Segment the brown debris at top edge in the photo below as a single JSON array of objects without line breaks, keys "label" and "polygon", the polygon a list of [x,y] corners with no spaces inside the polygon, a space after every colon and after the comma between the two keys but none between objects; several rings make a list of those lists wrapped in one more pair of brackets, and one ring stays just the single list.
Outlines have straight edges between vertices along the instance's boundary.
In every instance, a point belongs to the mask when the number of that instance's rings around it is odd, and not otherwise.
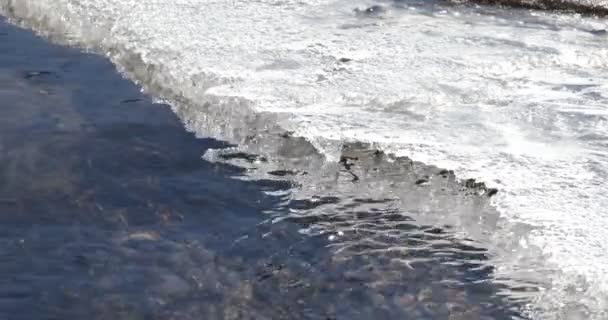
[{"label": "brown debris at top edge", "polygon": [[[603,17],[608,16],[608,8],[600,5],[594,5],[579,3],[569,0],[469,0],[470,3],[489,5],[495,5],[530,9],[534,9],[552,11],[570,12]],[[458,3],[463,2],[459,0],[449,0],[447,1]]]}]

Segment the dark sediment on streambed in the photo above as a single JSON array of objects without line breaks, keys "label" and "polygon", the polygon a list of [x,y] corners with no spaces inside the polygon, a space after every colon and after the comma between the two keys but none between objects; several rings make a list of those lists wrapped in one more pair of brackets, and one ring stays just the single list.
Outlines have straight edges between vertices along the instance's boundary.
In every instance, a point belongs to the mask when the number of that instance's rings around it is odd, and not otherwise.
[{"label": "dark sediment on streambed", "polygon": [[[603,17],[608,15],[608,2],[601,3],[597,1],[558,0],[435,0],[429,1],[391,0],[398,7],[414,5],[436,4],[443,5],[457,5],[476,4],[490,6],[501,6],[515,8],[533,9],[538,10],[575,13]],[[387,9],[382,5],[373,5],[368,7],[355,9],[356,14],[363,16],[381,16]]]},{"label": "dark sediment on streambed", "polygon": [[492,5],[505,6],[517,8],[521,8],[543,10],[569,12],[578,13],[587,15],[604,16],[608,16],[608,6],[606,3],[602,4],[590,2],[586,1],[587,2],[572,0],[469,0],[465,1],[457,0],[447,0],[454,3],[471,3],[487,5]]},{"label": "dark sediment on streambed", "polygon": [[[104,58],[48,44],[29,33],[0,23],[0,248],[0,318],[15,319],[372,319],[432,318],[437,319],[510,319],[520,316],[521,303],[509,297],[509,292],[529,290],[495,283],[487,249],[482,244],[456,236],[447,213],[465,214],[473,221],[496,215],[486,200],[494,192],[473,181],[458,181],[451,172],[402,158],[393,159],[362,144],[345,145],[340,162],[314,173],[310,166],[287,161],[266,167],[273,159],[231,149],[228,143],[210,139],[195,139],[166,105],[156,104],[120,76]],[[313,147],[299,147],[306,143],[283,132],[276,135],[282,143],[278,153],[294,157],[315,156]],[[219,162],[204,161],[200,156],[208,150],[223,150]],[[265,171],[269,178],[241,181],[253,171]],[[435,214],[443,223],[423,223],[424,217]],[[227,162],[246,162],[247,167]]]}]

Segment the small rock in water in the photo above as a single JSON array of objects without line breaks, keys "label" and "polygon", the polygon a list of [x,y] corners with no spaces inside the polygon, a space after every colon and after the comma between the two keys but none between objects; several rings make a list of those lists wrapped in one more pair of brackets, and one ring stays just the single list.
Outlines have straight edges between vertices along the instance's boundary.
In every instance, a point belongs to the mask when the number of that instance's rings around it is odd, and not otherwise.
[{"label": "small rock in water", "polygon": [[369,7],[364,9],[357,8],[354,10],[357,15],[361,15],[374,16],[386,12],[386,10],[383,6],[379,5],[373,5]]},{"label": "small rock in water", "polygon": [[417,185],[423,185],[428,184],[429,180],[426,178],[420,178],[422,179],[418,179],[415,183]]},{"label": "small rock in water", "polygon": [[45,76],[49,76],[54,75],[54,73],[50,71],[34,71],[30,72],[27,72],[24,77],[26,79],[31,79]]},{"label": "small rock in water", "polygon": [[499,191],[495,188],[488,188],[486,191],[486,195],[489,197],[491,197],[497,194],[498,192]]},{"label": "small rock in water", "polygon": [[124,99],[119,103],[124,104],[134,103],[142,101],[142,99],[138,98],[131,98],[129,99]]},{"label": "small rock in water", "polygon": [[282,176],[290,176],[297,175],[298,173],[298,171],[292,170],[274,170],[276,171],[271,171],[267,173],[274,176],[284,177]]},{"label": "small rock in water", "polygon": [[419,302],[424,301],[428,301],[432,298],[433,294],[432,289],[428,287],[424,287],[426,288],[423,288],[418,292],[417,299]]},{"label": "small rock in water", "polygon": [[444,169],[440,170],[437,174],[444,178],[447,178],[454,175],[453,171]]},{"label": "small rock in water", "polygon": [[589,30],[589,34],[590,33],[594,35],[604,35],[608,34],[608,31],[605,29],[592,29],[594,30]]}]

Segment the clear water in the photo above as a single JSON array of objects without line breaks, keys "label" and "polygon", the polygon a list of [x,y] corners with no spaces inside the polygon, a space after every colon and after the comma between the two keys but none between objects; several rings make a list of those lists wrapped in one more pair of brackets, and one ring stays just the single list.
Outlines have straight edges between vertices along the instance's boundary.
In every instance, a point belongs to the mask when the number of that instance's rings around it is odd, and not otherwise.
[{"label": "clear water", "polygon": [[[387,1],[218,1],[180,0],[169,3],[139,0],[77,1],[73,0],[25,1],[0,1],[5,13],[47,36],[106,53],[123,72],[162,99],[167,99],[187,128],[204,137],[209,135],[236,143],[252,152],[263,152],[276,163],[310,167],[300,155],[311,156],[309,162],[329,166],[342,155],[344,144],[363,141],[388,153],[454,170],[459,177],[478,179],[501,190],[493,202],[499,213],[489,224],[478,211],[457,210],[451,212],[429,209],[422,216],[434,223],[445,219],[462,234],[483,243],[490,250],[497,277],[535,284],[543,289],[532,295],[532,308],[540,310],[539,318],[605,318],[608,284],[608,245],[603,232],[608,226],[607,174],[608,160],[607,90],[608,48],[605,19],[576,15],[486,7],[454,6],[431,2]],[[392,191],[401,176],[362,174],[373,182],[347,190],[341,183],[336,192],[341,195],[387,194],[405,204],[410,195]],[[291,195],[305,198],[326,188],[317,174],[296,178],[303,185]],[[290,136],[305,138],[297,143],[277,142],[276,132],[290,132]],[[331,163],[317,160],[309,145],[324,154]],[[316,223],[315,229],[331,233],[333,224]]]}]

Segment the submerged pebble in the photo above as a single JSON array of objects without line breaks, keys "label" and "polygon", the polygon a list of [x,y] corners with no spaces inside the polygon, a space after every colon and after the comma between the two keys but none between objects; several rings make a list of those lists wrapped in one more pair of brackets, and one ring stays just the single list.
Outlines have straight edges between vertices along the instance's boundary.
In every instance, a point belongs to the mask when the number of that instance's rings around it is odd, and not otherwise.
[{"label": "submerged pebble", "polygon": [[357,15],[372,16],[376,16],[386,12],[387,11],[385,7],[380,5],[373,5],[363,9],[357,7],[354,11]]}]

